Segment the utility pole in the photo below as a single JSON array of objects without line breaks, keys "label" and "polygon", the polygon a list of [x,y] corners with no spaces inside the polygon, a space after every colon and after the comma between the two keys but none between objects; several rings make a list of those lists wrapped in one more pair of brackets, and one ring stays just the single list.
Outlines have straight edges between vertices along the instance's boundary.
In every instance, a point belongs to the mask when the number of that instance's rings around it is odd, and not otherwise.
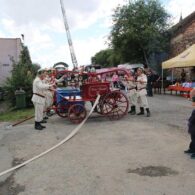
[{"label": "utility pole", "polygon": [[74,50],[73,44],[72,42],[71,35],[70,33],[68,24],[65,10],[63,2],[63,0],[60,0],[61,8],[64,22],[65,30],[66,30],[67,38],[69,46],[70,53],[72,62],[74,68],[78,67],[78,65],[76,57]]}]

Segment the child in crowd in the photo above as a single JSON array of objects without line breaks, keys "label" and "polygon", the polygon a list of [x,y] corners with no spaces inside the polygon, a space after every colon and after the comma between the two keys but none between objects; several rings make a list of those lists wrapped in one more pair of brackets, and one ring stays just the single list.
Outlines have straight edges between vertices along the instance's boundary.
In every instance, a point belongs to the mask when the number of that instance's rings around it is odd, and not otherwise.
[{"label": "child in crowd", "polygon": [[[193,109],[192,113],[189,119],[188,126],[188,131],[191,137],[191,143],[190,141],[189,149],[185,151],[184,152],[184,153],[189,154],[190,154],[192,159],[195,159],[195,109]],[[192,100],[192,106],[195,107],[195,89],[193,89],[190,94],[190,96]]]}]

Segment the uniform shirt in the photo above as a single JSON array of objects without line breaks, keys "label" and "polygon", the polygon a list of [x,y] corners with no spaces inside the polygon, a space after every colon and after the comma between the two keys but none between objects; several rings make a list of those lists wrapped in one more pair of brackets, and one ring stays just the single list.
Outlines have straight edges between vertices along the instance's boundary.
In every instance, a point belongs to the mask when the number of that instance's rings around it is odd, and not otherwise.
[{"label": "uniform shirt", "polygon": [[51,84],[51,79],[48,75],[42,80],[41,81],[45,84]]},{"label": "uniform shirt", "polygon": [[42,96],[45,96],[44,93],[45,95],[44,91],[50,89],[48,88],[52,86],[51,85],[43,83],[43,81],[38,77],[37,76],[33,82],[33,93],[32,102],[35,102],[40,104],[44,104],[45,102],[45,98],[43,97],[41,97],[35,94],[38,94]]},{"label": "uniform shirt", "polygon": [[136,83],[133,81],[126,81],[127,90],[128,89],[132,89],[136,87]]},{"label": "uniform shirt", "polygon": [[[147,76],[146,75],[142,73],[141,75],[137,77],[137,82],[138,80],[137,85],[137,89],[139,90],[145,88],[146,88],[147,84]],[[138,81],[141,81],[145,83],[141,83]]]}]

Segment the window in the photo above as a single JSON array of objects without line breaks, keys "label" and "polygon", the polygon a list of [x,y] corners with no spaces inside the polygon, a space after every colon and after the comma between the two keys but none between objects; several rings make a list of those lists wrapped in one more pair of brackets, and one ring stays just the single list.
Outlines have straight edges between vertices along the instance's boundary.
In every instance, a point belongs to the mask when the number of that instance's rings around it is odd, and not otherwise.
[{"label": "window", "polygon": [[9,66],[9,64],[3,64],[3,66]]}]

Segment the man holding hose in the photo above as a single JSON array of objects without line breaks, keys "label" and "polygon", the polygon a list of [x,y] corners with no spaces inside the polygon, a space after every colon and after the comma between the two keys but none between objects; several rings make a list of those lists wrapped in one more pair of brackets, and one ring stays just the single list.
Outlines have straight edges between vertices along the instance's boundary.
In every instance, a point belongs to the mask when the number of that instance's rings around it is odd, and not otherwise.
[{"label": "man holding hose", "polygon": [[53,85],[49,84],[45,84],[43,81],[45,77],[45,70],[41,69],[39,69],[37,73],[37,75],[33,82],[33,94],[32,99],[31,99],[34,105],[35,111],[35,130],[44,130],[42,129],[46,127],[40,124],[42,123],[46,123],[45,119],[44,121],[43,119],[43,115],[45,104],[46,99],[44,94],[45,90],[53,90]]},{"label": "man holding hose", "polygon": [[140,112],[136,115],[144,115],[144,107],[146,111],[146,116],[149,117],[150,117],[150,113],[147,97],[146,98],[147,93],[146,89],[147,83],[147,77],[144,73],[144,70],[142,68],[138,68],[137,71],[137,81],[136,79],[137,85],[137,95],[138,99],[137,100],[138,104],[140,107]]}]

